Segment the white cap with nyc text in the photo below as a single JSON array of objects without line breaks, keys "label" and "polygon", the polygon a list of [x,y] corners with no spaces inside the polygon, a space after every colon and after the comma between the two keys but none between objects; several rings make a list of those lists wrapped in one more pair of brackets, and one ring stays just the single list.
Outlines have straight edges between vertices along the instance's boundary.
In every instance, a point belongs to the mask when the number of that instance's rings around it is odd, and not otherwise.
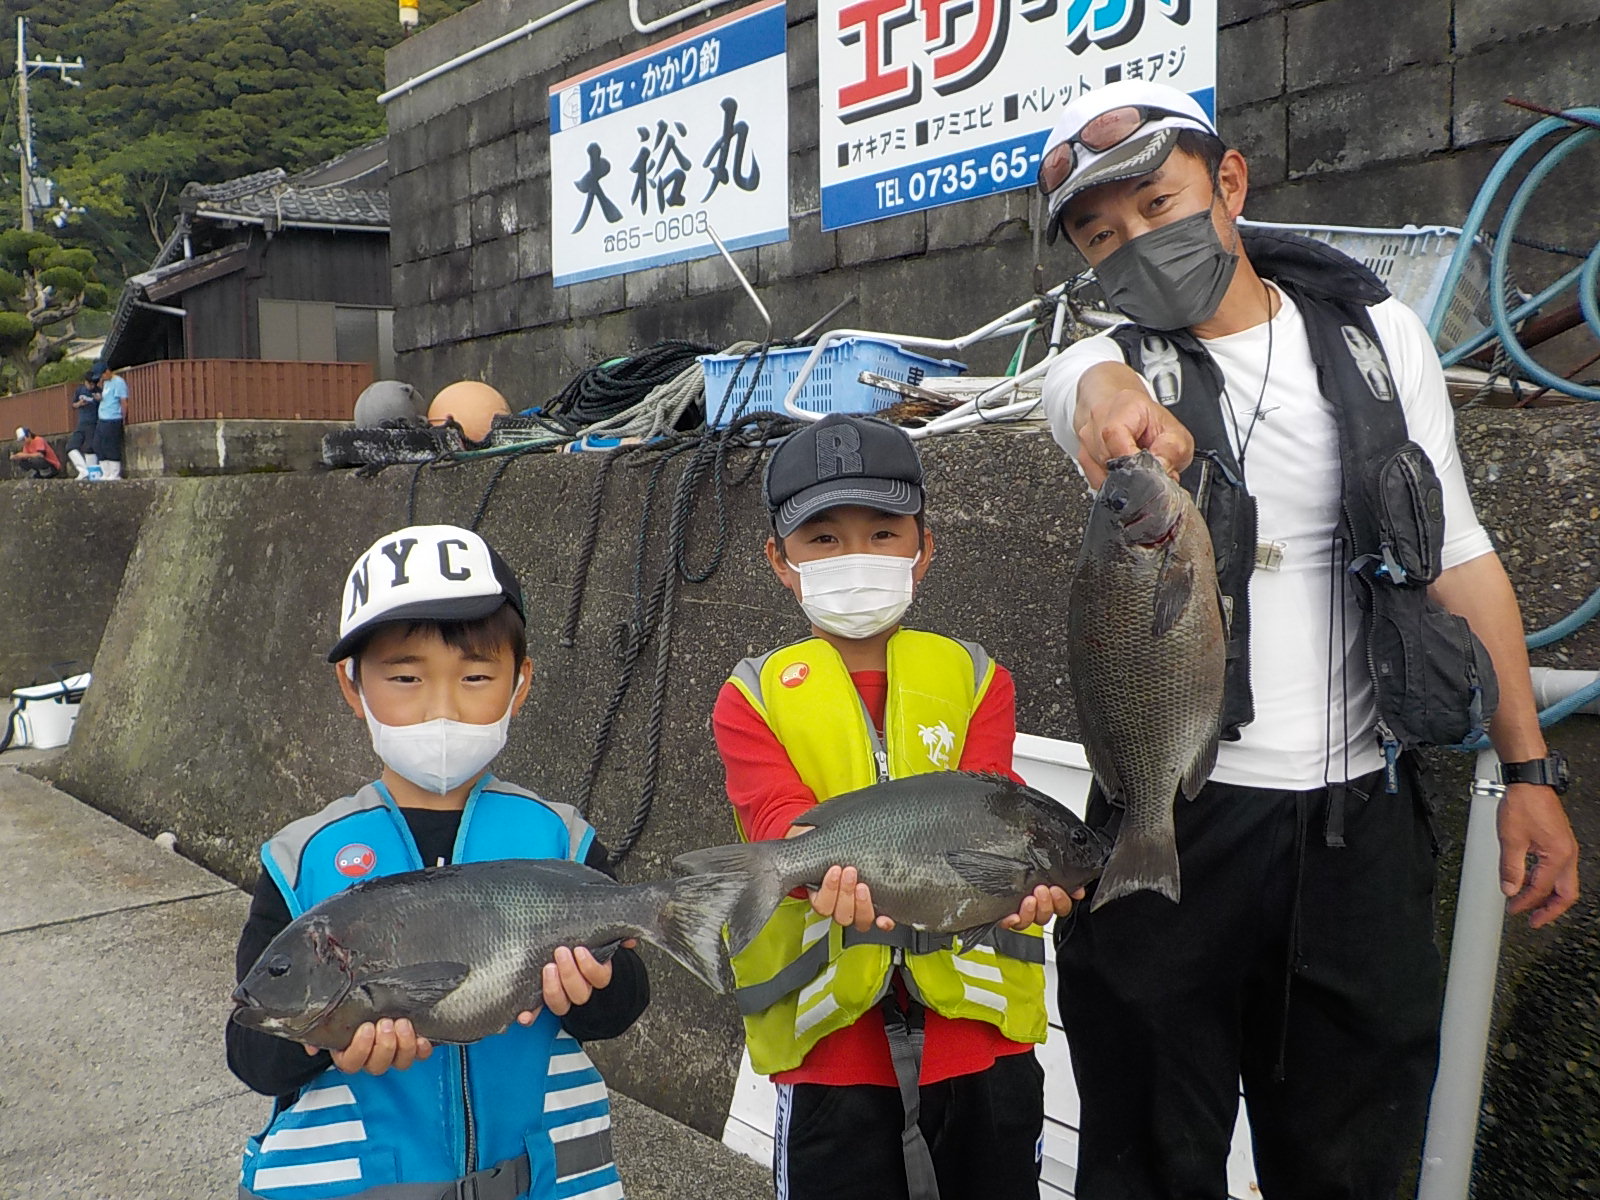
[{"label": "white cap with nyc text", "polygon": [[326,658],[331,663],[349,657],[377,625],[406,621],[469,621],[484,618],[509,601],[520,615],[525,615],[520,584],[506,563],[480,535],[468,529],[447,525],[405,527],[381,538],[360,556],[346,578],[340,610],[339,639]]}]

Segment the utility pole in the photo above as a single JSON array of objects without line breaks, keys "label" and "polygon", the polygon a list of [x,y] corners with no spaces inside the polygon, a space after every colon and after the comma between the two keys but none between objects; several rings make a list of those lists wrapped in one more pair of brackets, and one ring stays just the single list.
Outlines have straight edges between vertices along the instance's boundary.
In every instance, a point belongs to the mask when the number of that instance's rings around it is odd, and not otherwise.
[{"label": "utility pole", "polygon": [[21,228],[26,231],[33,231],[32,176],[34,166],[28,94],[28,74],[30,67],[58,71],[61,81],[80,88],[81,82],[68,76],[67,71],[82,70],[84,65],[81,55],[73,62],[66,62],[58,55],[54,61],[29,60],[26,55],[26,20],[19,16],[17,20],[17,65],[20,147],[19,151],[21,184]]}]

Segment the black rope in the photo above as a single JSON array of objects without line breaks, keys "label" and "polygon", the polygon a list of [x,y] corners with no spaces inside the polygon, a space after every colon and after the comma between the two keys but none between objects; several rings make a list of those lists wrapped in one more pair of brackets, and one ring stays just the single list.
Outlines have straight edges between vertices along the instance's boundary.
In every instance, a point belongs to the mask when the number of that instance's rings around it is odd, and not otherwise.
[{"label": "black rope", "polygon": [[499,460],[485,485],[479,501],[467,526],[472,532],[477,532],[493,494],[501,479],[513,461],[523,456],[519,453],[510,453]]},{"label": "black rope", "polygon": [[1560,245],[1521,235],[1516,235],[1512,237],[1513,244],[1552,254],[1579,259],[1587,258],[1589,252],[1580,251]]},{"label": "black rope", "polygon": [[547,412],[582,428],[609,419],[642,402],[652,390],[676,378],[701,355],[716,353],[717,347],[678,340],[663,340],[634,355],[605,361],[580,371],[547,407]]},{"label": "black rope", "polygon": [[[726,427],[613,451],[602,465],[593,487],[563,634],[563,645],[573,645],[600,526],[604,491],[615,464],[634,454],[653,458],[634,541],[631,619],[613,632],[612,649],[618,660],[618,677],[599,720],[576,803],[586,814],[609,750],[616,720],[632,687],[643,652],[654,641],[654,657],[641,788],[626,830],[611,848],[609,862],[614,867],[628,855],[648,824],[658,786],[670,667],[680,582],[703,583],[712,577],[725,559],[729,542],[728,487],[744,485],[762,464],[759,452],[737,476],[729,470],[727,455],[732,447],[761,447],[797,426],[787,415],[767,412],[745,413],[765,363],[769,345],[763,344],[745,353],[728,387],[729,393],[745,362],[754,356],[756,365]],[[648,560],[658,496],[667,466],[684,454],[690,455],[673,490],[660,565],[652,579]],[[704,568],[690,566],[688,540],[702,489],[708,480],[717,518],[711,552]]]}]

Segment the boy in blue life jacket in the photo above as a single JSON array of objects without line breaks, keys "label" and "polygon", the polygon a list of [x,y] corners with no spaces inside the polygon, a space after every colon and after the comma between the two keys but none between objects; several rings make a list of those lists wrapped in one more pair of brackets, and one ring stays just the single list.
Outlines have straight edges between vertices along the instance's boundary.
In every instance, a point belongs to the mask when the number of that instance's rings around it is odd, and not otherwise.
[{"label": "boy in blue life jacket", "polygon": [[[790,897],[733,964],[752,1065],[778,1085],[773,1178],[781,1200],[1036,1200],[1042,1143],[1043,1073],[1031,1048],[1047,1036],[1040,924],[1072,907],[1061,888],[1037,888],[995,941],[954,956],[948,940],[913,934],[875,911],[870,890],[850,863],[840,863],[809,898]],[[832,414],[784,439],[768,464],[763,493],[773,525],[765,557],[812,623],[810,638],[739,663],[718,697],[712,723],[741,833],[752,841],[803,834],[805,812],[836,795],[891,778],[947,769],[1013,774],[1015,699],[1012,677],[979,646],[899,625],[935,549],[924,523],[923,471],[915,446],[902,430],[876,419]]]},{"label": "boy in blue life jacket", "polygon": [[[606,851],[576,810],[496,779],[487,767],[505,744],[509,722],[526,700],[531,683],[520,585],[502,558],[477,533],[451,526],[415,526],[381,537],[356,563],[345,582],[337,643],[329,654],[344,701],[367,725],[383,770],[377,781],[280,831],[262,847],[263,867],[236,955],[241,980],[271,940],[297,916],[326,897],[365,879],[442,864],[510,858],[562,858],[604,869]],[[649,1002],[646,970],[630,943],[604,964],[584,948],[559,948],[543,973],[543,1010],[523,1013],[508,1030],[468,1046],[434,1047],[403,1019],[364,1024],[344,1051],[316,1050],[231,1023],[226,1030],[228,1066],[253,1090],[276,1098],[271,1120],[245,1147],[240,1196],[268,1200],[385,1197],[402,1184],[407,1198],[472,1196],[479,1200],[612,1200],[623,1195],[612,1154],[606,1088],[580,1043],[623,1033]]]}]

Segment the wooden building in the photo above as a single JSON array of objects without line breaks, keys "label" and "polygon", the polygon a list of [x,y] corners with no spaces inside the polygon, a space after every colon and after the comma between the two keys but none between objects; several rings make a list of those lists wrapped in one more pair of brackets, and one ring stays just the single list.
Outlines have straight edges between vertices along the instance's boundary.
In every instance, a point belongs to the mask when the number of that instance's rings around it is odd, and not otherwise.
[{"label": "wooden building", "polygon": [[382,139],[294,176],[276,168],[214,185],[188,184],[181,194],[179,222],[148,269],[127,280],[105,344],[104,359],[119,368],[164,359],[243,359],[368,363],[379,378],[392,376],[394,360],[390,277],[387,142]]}]

